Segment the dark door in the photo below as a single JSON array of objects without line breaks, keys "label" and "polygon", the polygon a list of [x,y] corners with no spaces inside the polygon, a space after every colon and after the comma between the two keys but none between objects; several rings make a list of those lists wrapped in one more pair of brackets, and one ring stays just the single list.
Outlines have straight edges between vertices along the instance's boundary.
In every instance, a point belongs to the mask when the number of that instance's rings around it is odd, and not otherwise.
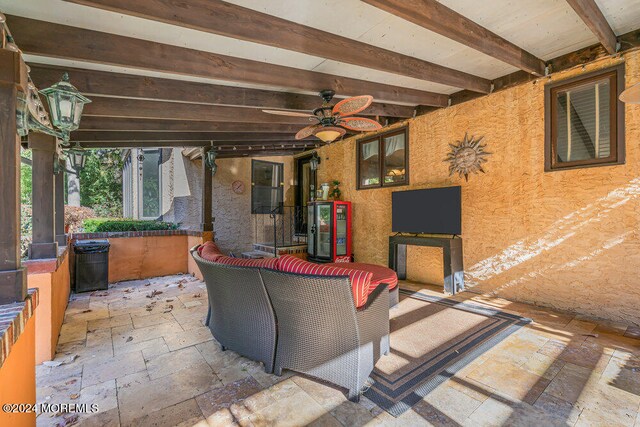
[{"label": "dark door", "polygon": [[307,233],[309,221],[307,206],[308,202],[315,198],[316,182],[316,172],[312,170],[310,161],[313,155],[309,155],[296,159],[295,177],[294,178],[297,184],[295,196],[296,214],[296,233],[303,235]]}]

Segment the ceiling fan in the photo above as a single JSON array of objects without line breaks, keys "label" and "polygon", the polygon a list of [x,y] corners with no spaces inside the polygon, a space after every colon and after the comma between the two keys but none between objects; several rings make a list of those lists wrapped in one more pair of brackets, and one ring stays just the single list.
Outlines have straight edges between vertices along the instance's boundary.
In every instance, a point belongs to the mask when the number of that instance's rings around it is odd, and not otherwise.
[{"label": "ceiling fan", "polygon": [[356,131],[372,131],[381,129],[382,127],[379,123],[371,119],[360,117],[349,117],[366,109],[373,101],[373,97],[369,95],[364,95],[352,97],[342,100],[334,105],[329,105],[335,93],[333,90],[324,90],[319,93],[324,101],[321,107],[317,108],[310,113],[305,113],[292,111],[276,110],[261,110],[265,113],[298,117],[307,117],[313,121],[317,121],[318,123],[305,127],[299,131],[295,136],[296,139],[303,139],[309,136],[314,135],[327,144],[342,136],[346,133],[346,129]]}]

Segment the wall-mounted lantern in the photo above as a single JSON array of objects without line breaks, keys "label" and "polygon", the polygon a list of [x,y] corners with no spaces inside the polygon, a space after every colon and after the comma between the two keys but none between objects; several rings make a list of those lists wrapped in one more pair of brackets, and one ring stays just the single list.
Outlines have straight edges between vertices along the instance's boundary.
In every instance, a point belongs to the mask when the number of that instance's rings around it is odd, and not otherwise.
[{"label": "wall-mounted lantern", "polygon": [[310,160],[310,168],[312,171],[316,171],[318,168],[319,163],[320,165],[320,158],[317,153],[318,152],[314,151]]},{"label": "wall-mounted lantern", "polygon": [[62,80],[50,87],[39,91],[46,96],[50,111],[52,124],[61,131],[63,141],[69,141],[70,132],[78,129],[84,105],[91,102],[91,100],[82,95],[74,86],[70,84],[68,73],[64,72]]},{"label": "wall-mounted lantern", "polygon": [[206,156],[204,160],[207,167],[211,169],[211,171],[212,175],[215,175],[217,171],[217,165],[215,162],[217,155],[217,153],[213,147],[210,150],[206,152]]},{"label": "wall-mounted lantern", "polygon": [[86,160],[86,153],[84,149],[80,146],[78,142],[76,142],[76,145],[68,150],[67,151],[67,155],[72,167],[77,173],[79,175],[82,170],[84,169]]}]

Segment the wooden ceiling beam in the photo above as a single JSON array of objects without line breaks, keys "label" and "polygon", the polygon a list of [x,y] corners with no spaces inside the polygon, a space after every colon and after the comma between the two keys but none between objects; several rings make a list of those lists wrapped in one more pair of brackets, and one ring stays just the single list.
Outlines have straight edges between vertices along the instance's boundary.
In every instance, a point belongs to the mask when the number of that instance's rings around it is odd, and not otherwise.
[{"label": "wooden ceiling beam", "polygon": [[[64,72],[68,72],[73,83],[79,91],[90,97],[96,95],[117,97],[136,98],[192,103],[282,109],[303,110],[310,111],[322,105],[322,100],[319,96],[228,86],[136,75],[30,63],[30,75],[38,87],[49,87],[58,81]],[[394,104],[375,102],[359,115],[409,118],[413,116],[414,107]]]},{"label": "wooden ceiling beam", "polygon": [[535,75],[540,76],[544,75],[545,69],[544,61],[462,15],[434,0],[362,0],[366,3],[448,38]]},{"label": "wooden ceiling beam", "polygon": [[[8,24],[18,45],[23,52],[30,54],[99,63],[228,81],[272,86],[318,92],[323,89],[332,89],[342,96],[369,94],[379,101],[402,103],[413,105],[447,106],[448,95],[322,73],[191,49],[107,33],[11,15],[7,15]],[[487,80],[485,85],[478,89],[485,93],[490,91],[490,84]]]},{"label": "wooden ceiling beam", "polygon": [[[294,132],[286,133],[266,133],[220,132],[144,132],[126,131],[122,132],[114,131],[76,131],[71,134],[71,141],[162,141],[166,140],[173,141],[195,141],[210,140],[215,142],[222,141],[295,141]],[[313,142],[319,142],[319,139],[313,138]]]},{"label": "wooden ceiling beam", "polygon": [[566,0],[572,8],[598,39],[610,55],[613,54],[617,51],[617,38],[613,30],[604,16],[602,12],[594,0]]},{"label": "wooden ceiling beam", "polygon": [[144,18],[179,26],[302,53],[377,70],[480,92],[487,92],[490,87],[488,80],[460,71],[324,31],[220,0],[191,0],[187,2],[181,2],[178,8],[175,3],[164,0],[66,0],[71,2]]},{"label": "wooden ceiling beam", "polygon": [[100,97],[94,96],[91,103],[84,106],[83,117],[93,116],[112,117],[124,117],[175,120],[212,121],[217,122],[235,121],[257,123],[270,123],[299,124],[300,127],[314,123],[303,117],[294,117],[269,114],[256,109],[237,107],[197,104],[189,104],[172,102],[143,100],[139,99]]},{"label": "wooden ceiling beam", "polygon": [[196,121],[164,120],[142,118],[85,116],[83,115],[80,125],[80,129],[74,133],[89,131],[147,131],[170,132],[224,132],[263,133],[296,133],[300,128],[300,124],[260,123],[245,123],[236,121],[224,122]]}]

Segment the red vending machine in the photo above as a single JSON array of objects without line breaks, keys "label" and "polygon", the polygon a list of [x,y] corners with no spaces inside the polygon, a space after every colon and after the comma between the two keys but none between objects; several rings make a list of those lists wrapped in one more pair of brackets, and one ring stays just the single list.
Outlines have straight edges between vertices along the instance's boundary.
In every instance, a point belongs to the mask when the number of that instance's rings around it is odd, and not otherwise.
[{"label": "red vending machine", "polygon": [[307,234],[308,244],[308,260],[314,262],[335,262],[344,259],[351,259],[352,250],[351,215],[351,203],[343,201],[314,201],[308,203],[308,230]]}]

